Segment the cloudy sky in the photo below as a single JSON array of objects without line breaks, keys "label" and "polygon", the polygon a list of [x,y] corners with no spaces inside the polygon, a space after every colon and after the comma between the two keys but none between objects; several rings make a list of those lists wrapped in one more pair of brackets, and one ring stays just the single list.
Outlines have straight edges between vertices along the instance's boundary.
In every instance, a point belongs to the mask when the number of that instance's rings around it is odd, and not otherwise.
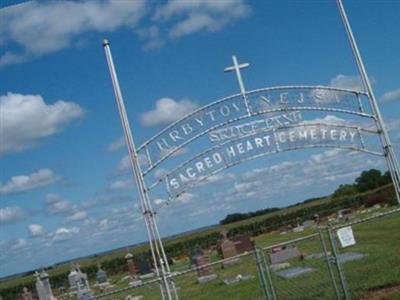
[{"label": "cloudy sky", "polygon": [[[18,5],[10,5],[18,1],[3,1],[10,6],[0,9],[0,111],[1,115],[0,174],[0,276],[49,265],[56,262],[136,243],[146,240],[144,229],[115,102],[102,47],[103,37],[110,40],[132,128],[138,145],[178,118],[216,99],[237,93],[238,87],[233,74],[223,74],[223,69],[232,64],[231,57],[235,53],[241,62],[249,62],[251,67],[242,72],[247,89],[284,85],[326,85],[355,89],[360,88],[357,72],[334,1],[311,2],[222,0],[150,1],[30,2]],[[385,170],[384,161],[378,157],[335,149],[290,152],[246,163],[211,177],[204,183],[167,205],[161,194],[151,195],[163,236],[217,223],[227,214],[275,206],[283,206],[312,197],[330,194],[339,183],[351,183],[361,170],[374,167]],[[349,1],[345,4],[397,154],[400,147],[400,40],[400,2]],[[194,156],[196,147],[177,152],[174,159]],[[155,179],[174,165],[173,160],[169,165],[161,166],[153,175]],[[345,120],[341,115],[324,115],[325,120]]]}]

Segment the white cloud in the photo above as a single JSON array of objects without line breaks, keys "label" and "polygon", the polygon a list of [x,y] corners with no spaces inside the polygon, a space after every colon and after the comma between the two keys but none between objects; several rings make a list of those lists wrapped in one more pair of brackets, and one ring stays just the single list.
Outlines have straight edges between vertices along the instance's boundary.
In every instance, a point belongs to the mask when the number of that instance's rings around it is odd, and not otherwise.
[{"label": "white cloud", "polygon": [[[130,160],[129,155],[126,155],[120,160],[117,166],[117,170],[119,173],[123,173],[129,170],[131,170],[131,164]],[[144,166],[148,165],[148,161],[146,156],[142,154],[137,154],[138,160],[141,166]]]},{"label": "white cloud", "polygon": [[132,179],[127,179],[129,180],[117,180],[111,183],[110,185],[110,189],[113,190],[124,190],[131,189],[134,185],[134,183]]},{"label": "white cloud", "polygon": [[169,172],[169,170],[164,168],[159,168],[161,169],[157,169],[154,174],[154,178],[157,180],[163,179]]},{"label": "white cloud", "polygon": [[156,101],[156,106],[153,110],[143,113],[140,117],[141,124],[144,126],[150,126],[163,125],[171,123],[181,118],[196,109],[199,106],[189,100],[176,101],[170,98],[162,98]]},{"label": "white cloud", "polygon": [[48,206],[47,209],[49,213],[54,214],[63,214],[72,212],[76,207],[72,205],[69,201],[62,198],[59,195],[55,194],[47,194],[45,198]]},{"label": "white cloud", "polygon": [[55,233],[50,234],[51,240],[54,242],[60,242],[68,240],[72,238],[81,231],[79,227],[74,227],[68,228],[62,227],[58,229],[54,232]]},{"label": "white cloud", "polygon": [[28,230],[31,236],[36,237],[34,236],[39,236],[44,234],[44,229],[42,225],[38,224],[31,224],[28,226]]},{"label": "white cloud", "polygon": [[195,194],[191,193],[182,193],[178,198],[174,199],[174,202],[178,202],[184,204],[190,203],[191,202],[198,197]]},{"label": "white cloud", "polygon": [[66,126],[75,120],[81,118],[84,114],[83,109],[76,103],[59,100],[52,104],[46,104],[40,95],[26,95],[11,93],[6,95],[0,96],[0,106],[2,125],[1,123],[0,133],[2,137],[2,141],[0,144],[0,155],[23,150],[32,147],[44,138],[59,132]]},{"label": "white cloud", "polygon": [[186,1],[172,0],[157,9],[153,19],[160,21],[170,21],[173,23],[172,27],[169,31],[169,35],[172,39],[202,31],[216,32],[234,21],[248,16],[250,12],[250,8],[241,0],[209,1],[211,0],[198,0]]},{"label": "white cloud", "polygon": [[4,224],[14,222],[22,218],[23,214],[23,210],[19,207],[13,206],[6,206],[8,207],[0,208],[0,224]]},{"label": "white cloud", "polygon": [[125,147],[125,139],[124,137],[120,137],[120,138],[111,143],[107,148],[107,151],[112,152],[116,151]]},{"label": "white cloud", "polygon": [[161,34],[160,30],[157,26],[153,25],[148,28],[137,30],[138,35],[143,39],[145,40],[144,50],[145,49],[153,49],[158,48],[164,45],[165,43],[161,36]]},{"label": "white cloud", "polygon": [[154,200],[154,203],[157,205],[165,204],[167,201],[164,199],[158,198]]},{"label": "white cloud", "polygon": [[27,175],[23,175],[13,176],[8,182],[3,185],[0,185],[0,194],[4,195],[18,193],[46,186],[51,184],[57,180],[58,176],[50,169],[41,169],[36,172]]},{"label": "white cloud", "polygon": [[381,101],[384,102],[389,102],[395,100],[399,100],[400,98],[400,89],[397,89],[384,93],[382,97],[381,96]]},{"label": "white cloud", "polygon": [[111,196],[100,196],[92,198],[86,200],[82,203],[82,207],[87,208],[99,206],[104,206],[111,205],[128,202],[130,201],[134,201],[132,197],[127,195],[113,195]]},{"label": "white cloud", "polygon": [[305,120],[299,123],[300,124],[308,124],[323,123],[327,123],[331,125],[349,125],[350,123],[344,119],[338,117],[334,115],[328,115],[322,118],[317,118],[309,120]]},{"label": "white cloud", "polygon": [[12,63],[20,62],[30,56],[36,56],[54,52],[70,46],[73,40],[77,40],[83,33],[92,31],[97,32],[111,32],[116,30],[121,27],[127,27],[134,28],[137,23],[144,15],[146,11],[144,0],[136,0],[134,1],[85,1],[81,2],[67,1],[32,2],[21,5],[8,8],[2,10],[2,20],[0,28],[0,40],[4,41],[12,42],[20,46],[23,50],[18,53],[7,53],[0,58],[0,66]]},{"label": "white cloud", "polygon": [[172,152],[172,151],[177,150],[170,156],[172,157],[176,157],[188,153],[189,149],[186,147],[179,148],[179,149],[171,147],[172,148],[165,149],[161,149],[159,152],[159,154],[160,158],[165,156]]},{"label": "white cloud", "polygon": [[67,221],[70,222],[76,221],[80,221],[88,218],[87,212],[85,211],[78,211],[76,212],[70,216],[67,217]]},{"label": "white cloud", "polygon": [[338,75],[330,80],[330,86],[338,88],[350,89],[351,90],[364,91],[363,86],[361,81],[359,77],[357,76],[338,74]]},{"label": "white cloud", "polygon": [[23,248],[26,248],[28,246],[28,242],[24,239],[20,238],[15,241],[15,242],[11,247],[12,250],[19,250]]}]

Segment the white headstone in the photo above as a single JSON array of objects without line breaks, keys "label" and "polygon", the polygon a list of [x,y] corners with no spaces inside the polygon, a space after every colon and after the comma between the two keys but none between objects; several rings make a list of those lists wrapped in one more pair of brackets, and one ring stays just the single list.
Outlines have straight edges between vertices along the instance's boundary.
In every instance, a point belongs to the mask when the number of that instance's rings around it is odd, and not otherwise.
[{"label": "white headstone", "polygon": [[337,234],[342,247],[346,247],[351,246],[356,244],[356,243],[352,229],[351,225],[347,227],[344,227],[337,230]]},{"label": "white headstone", "polygon": [[49,279],[49,275],[44,271],[43,270],[40,274],[36,272],[35,275],[37,279],[36,284],[36,288],[39,299],[40,300],[57,300],[53,295],[50,284]]}]

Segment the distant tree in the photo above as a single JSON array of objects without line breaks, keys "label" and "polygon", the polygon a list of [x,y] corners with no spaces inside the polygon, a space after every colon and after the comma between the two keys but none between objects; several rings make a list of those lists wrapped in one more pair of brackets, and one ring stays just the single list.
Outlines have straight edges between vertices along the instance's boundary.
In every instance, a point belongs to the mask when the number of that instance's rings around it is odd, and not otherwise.
[{"label": "distant tree", "polygon": [[341,184],[335,191],[332,196],[335,198],[339,197],[355,195],[356,194],[359,192],[357,188],[354,184]]},{"label": "distant tree", "polygon": [[382,179],[382,185],[383,185],[387,184],[392,183],[391,176],[389,171],[387,171],[383,174]]},{"label": "distant tree", "polygon": [[363,192],[374,189],[382,185],[385,176],[382,176],[382,174],[380,170],[375,169],[371,169],[367,171],[363,171],[360,176],[356,178],[355,183],[358,190],[358,191]]}]

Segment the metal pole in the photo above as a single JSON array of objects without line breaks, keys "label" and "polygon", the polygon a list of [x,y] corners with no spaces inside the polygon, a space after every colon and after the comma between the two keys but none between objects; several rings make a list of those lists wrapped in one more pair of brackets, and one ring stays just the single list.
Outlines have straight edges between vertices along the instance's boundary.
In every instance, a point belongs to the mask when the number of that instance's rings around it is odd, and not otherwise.
[{"label": "metal pole", "polygon": [[263,250],[261,248],[261,256],[266,273],[269,284],[271,290],[272,296],[272,300],[276,300],[277,298],[275,290],[273,283],[273,282],[269,265],[265,257],[265,254]]},{"label": "metal pole", "polygon": [[334,274],[332,269],[327,247],[325,242],[321,228],[319,226],[318,230],[321,243],[324,253],[327,264],[328,269],[332,282],[337,300],[340,300],[340,296],[338,287],[337,286]]},{"label": "metal pole", "polygon": [[260,281],[261,287],[263,294],[265,300],[272,300],[272,297],[270,293],[266,278],[264,273],[263,262],[262,258],[261,257],[260,251],[263,251],[257,247],[255,247],[254,252],[256,263]]},{"label": "metal pole", "polygon": [[[160,286],[163,299],[166,295],[168,300],[174,300],[171,291],[169,279],[170,274],[165,269],[165,265],[169,271],[168,262],[164,250],[163,244],[157,229],[156,224],[147,191],[140,165],[138,161],[137,154],[125,107],[123,99],[111,53],[110,44],[107,40],[103,40],[103,45],[112,82],[116,101],[120,116],[126,142],[128,149],[131,165],[137,186],[142,211],[144,218],[155,269],[157,274],[161,279],[162,284]],[[177,289],[173,288],[175,294]],[[161,270],[158,269],[160,265]]]},{"label": "metal pole", "polygon": [[328,225],[327,228],[329,238],[331,245],[333,256],[334,254],[335,261],[339,275],[340,280],[341,284],[344,294],[344,296],[346,300],[350,300],[351,298],[348,289],[347,283],[345,277],[345,276],[340,260],[339,260],[336,248],[336,243],[334,237],[332,233],[332,229],[330,225]]},{"label": "metal pole", "polygon": [[357,65],[363,84],[365,91],[367,92],[371,107],[375,116],[375,122],[378,130],[382,145],[386,162],[392,179],[398,203],[400,204],[400,176],[399,165],[383,120],[369,79],[359,50],[354,36],[343,5],[342,0],[336,0],[336,1],[341,17],[344,26],[351,46],[353,55],[356,61]]}]

